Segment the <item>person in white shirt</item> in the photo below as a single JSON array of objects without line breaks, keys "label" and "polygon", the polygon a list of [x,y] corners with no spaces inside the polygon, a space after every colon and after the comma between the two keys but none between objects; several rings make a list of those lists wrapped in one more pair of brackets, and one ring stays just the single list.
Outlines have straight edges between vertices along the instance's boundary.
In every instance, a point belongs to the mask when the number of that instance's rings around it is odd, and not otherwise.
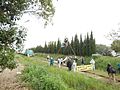
[{"label": "person in white shirt", "polygon": [[61,65],[61,58],[58,58],[58,66],[60,69]]},{"label": "person in white shirt", "polygon": [[74,59],[72,66],[74,73],[76,70],[76,63]]},{"label": "person in white shirt", "polygon": [[50,60],[50,56],[48,54],[47,58],[48,64],[49,65]]},{"label": "person in white shirt", "polygon": [[95,62],[93,58],[92,58],[90,62],[91,65],[93,65],[93,70],[95,70]]},{"label": "person in white shirt", "polygon": [[61,56],[61,65],[63,65],[63,58]]}]

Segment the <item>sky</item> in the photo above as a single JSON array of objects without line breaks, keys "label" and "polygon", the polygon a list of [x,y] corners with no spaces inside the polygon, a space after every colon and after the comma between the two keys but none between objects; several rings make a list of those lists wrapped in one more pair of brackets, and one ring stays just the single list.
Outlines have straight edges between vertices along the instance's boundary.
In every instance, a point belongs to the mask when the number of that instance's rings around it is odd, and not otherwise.
[{"label": "sky", "polygon": [[[62,42],[66,36],[69,40],[70,41],[73,35],[74,37],[76,33],[79,36],[81,33],[83,37],[88,33],[90,34],[91,30],[93,33],[93,35],[96,41],[96,44],[103,44],[109,46],[113,42],[109,40],[105,37],[105,36],[114,29],[115,30],[117,30],[119,28],[120,20],[120,0],[58,0],[58,2],[54,2],[55,7],[56,11],[55,14],[53,18],[53,25],[49,24],[45,29],[41,20],[34,16],[29,15],[27,14],[23,15],[22,19],[19,21],[20,25],[21,25],[25,26],[28,30],[27,37],[25,43],[25,48],[29,48],[39,46],[37,45],[41,45],[44,46],[45,42],[56,41],[58,40],[58,37]],[[27,21],[29,22],[26,22]]]}]

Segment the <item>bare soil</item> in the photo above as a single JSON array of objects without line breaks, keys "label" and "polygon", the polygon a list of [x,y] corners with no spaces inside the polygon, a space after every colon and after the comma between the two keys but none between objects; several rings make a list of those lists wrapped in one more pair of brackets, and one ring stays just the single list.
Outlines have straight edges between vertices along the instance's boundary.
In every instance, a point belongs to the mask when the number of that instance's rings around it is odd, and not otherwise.
[{"label": "bare soil", "polygon": [[0,90],[29,90],[29,89],[25,87],[22,83],[21,81],[20,83],[19,75],[24,68],[20,63],[17,68],[12,70],[12,71],[8,69],[6,69],[1,73],[0,74]]}]

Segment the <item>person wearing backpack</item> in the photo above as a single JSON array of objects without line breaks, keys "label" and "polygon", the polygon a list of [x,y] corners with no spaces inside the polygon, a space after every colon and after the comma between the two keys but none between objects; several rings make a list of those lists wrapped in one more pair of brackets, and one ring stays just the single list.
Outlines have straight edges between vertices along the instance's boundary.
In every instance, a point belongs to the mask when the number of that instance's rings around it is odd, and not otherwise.
[{"label": "person wearing backpack", "polygon": [[115,77],[116,71],[112,66],[110,63],[107,65],[107,70],[110,82],[112,79],[115,83]]},{"label": "person wearing backpack", "polygon": [[71,71],[72,67],[72,62],[70,58],[69,58],[67,62],[67,66],[69,71]]}]

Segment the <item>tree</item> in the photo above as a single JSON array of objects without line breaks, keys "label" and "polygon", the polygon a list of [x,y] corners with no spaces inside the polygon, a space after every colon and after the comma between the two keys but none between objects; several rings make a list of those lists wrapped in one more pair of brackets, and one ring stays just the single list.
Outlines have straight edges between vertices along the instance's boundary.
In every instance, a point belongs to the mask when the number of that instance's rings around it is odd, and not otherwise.
[{"label": "tree", "polygon": [[54,52],[55,55],[57,52],[57,47],[56,42],[53,42]]},{"label": "tree", "polygon": [[52,3],[52,0],[1,0],[0,3],[0,25],[4,25],[8,24],[12,25],[16,23],[14,22],[19,19],[21,19],[19,18],[23,15],[21,14],[28,13],[35,14],[39,16],[48,21],[50,20],[50,17],[52,17],[55,11]]},{"label": "tree", "polygon": [[48,47],[45,41],[44,49],[44,53],[48,53]]},{"label": "tree", "polygon": [[90,56],[90,41],[88,33],[87,32],[86,44],[86,55],[89,56]]},{"label": "tree", "polygon": [[120,40],[114,40],[111,45],[111,48],[117,52],[119,52],[120,50]]},{"label": "tree", "polygon": [[73,50],[74,52],[74,41],[72,36],[72,39],[70,43],[70,46],[72,50],[70,50],[70,54],[74,54]]},{"label": "tree", "polygon": [[56,49],[57,49],[57,53],[60,54],[61,52],[61,47],[62,49],[61,44],[61,40],[60,42],[59,37],[58,39]]},{"label": "tree", "polygon": [[80,35],[80,49],[79,53],[80,51],[80,56],[83,56],[83,46],[82,35]]},{"label": "tree", "polygon": [[86,35],[83,43],[83,56],[87,55],[86,51],[87,49],[87,42]]},{"label": "tree", "polygon": [[120,40],[120,28],[117,30],[112,30],[111,33],[110,31],[106,37],[109,39],[114,41],[115,40]]},{"label": "tree", "polygon": [[74,38],[74,46],[73,44],[76,55],[79,55],[79,40],[77,34],[76,34]]},{"label": "tree", "polygon": [[103,54],[104,54],[110,51],[111,50],[110,47],[109,47],[105,45],[100,44],[96,44],[96,53]]},{"label": "tree", "polygon": [[93,32],[91,30],[90,39],[90,55],[94,54],[95,52],[96,54],[96,48],[95,39],[93,37]]},{"label": "tree", "polygon": [[0,0],[0,65],[3,70],[7,67],[11,69],[13,69],[15,67],[14,56],[15,50],[17,50],[21,51],[22,49],[26,34],[26,32],[24,28],[17,28],[16,21],[20,19],[23,14],[26,13],[34,14],[45,19],[45,24],[46,26],[48,22],[50,22],[52,17],[53,17],[55,10],[52,3],[52,0]]},{"label": "tree", "polygon": [[6,29],[8,28],[0,29],[0,65],[3,71],[6,67],[7,67],[11,69],[13,69],[15,67],[14,54],[15,50],[21,51],[23,49],[23,45],[20,45],[24,42],[26,34],[26,33],[23,33],[23,31],[25,32],[25,29],[21,27],[20,28],[12,27],[10,28]]}]

